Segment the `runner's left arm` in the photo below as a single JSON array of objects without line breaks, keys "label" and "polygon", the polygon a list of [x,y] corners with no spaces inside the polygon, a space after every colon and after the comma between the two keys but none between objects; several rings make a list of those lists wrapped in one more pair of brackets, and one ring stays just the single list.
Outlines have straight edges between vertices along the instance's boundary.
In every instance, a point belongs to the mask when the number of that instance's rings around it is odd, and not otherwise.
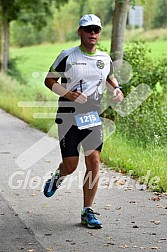
[{"label": "runner's left arm", "polygon": [[106,81],[107,81],[107,86],[109,90],[113,92],[114,97],[113,101],[120,102],[122,101],[124,97],[123,94],[123,93],[120,86],[119,85],[117,80],[114,76],[113,74],[109,77],[108,77]]}]

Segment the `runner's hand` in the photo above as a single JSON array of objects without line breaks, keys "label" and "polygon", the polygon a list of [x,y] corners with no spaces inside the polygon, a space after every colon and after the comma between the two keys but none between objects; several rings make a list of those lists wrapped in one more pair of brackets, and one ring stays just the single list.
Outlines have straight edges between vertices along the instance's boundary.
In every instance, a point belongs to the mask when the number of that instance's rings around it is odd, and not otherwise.
[{"label": "runner's hand", "polygon": [[115,102],[121,102],[124,98],[122,91],[118,88],[116,88],[113,92],[114,97],[113,100]]},{"label": "runner's hand", "polygon": [[70,92],[68,96],[68,98],[72,101],[82,104],[86,102],[87,102],[87,96],[79,91],[75,91],[77,92]]}]

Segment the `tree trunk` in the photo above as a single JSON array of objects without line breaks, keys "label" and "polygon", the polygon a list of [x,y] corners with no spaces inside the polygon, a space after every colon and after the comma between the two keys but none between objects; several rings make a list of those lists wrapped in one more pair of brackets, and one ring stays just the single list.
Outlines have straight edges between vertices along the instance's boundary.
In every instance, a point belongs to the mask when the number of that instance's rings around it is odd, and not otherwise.
[{"label": "tree trunk", "polygon": [[129,4],[129,0],[119,1],[121,0],[115,0],[115,8],[112,23],[112,29],[111,46],[110,55],[113,60],[119,59],[123,59],[123,55],[124,39],[124,35],[126,26],[127,14]]},{"label": "tree trunk", "polygon": [[6,73],[8,69],[9,53],[9,21],[7,15],[7,11],[3,10],[2,11],[2,18],[1,35],[1,72],[5,72]]}]

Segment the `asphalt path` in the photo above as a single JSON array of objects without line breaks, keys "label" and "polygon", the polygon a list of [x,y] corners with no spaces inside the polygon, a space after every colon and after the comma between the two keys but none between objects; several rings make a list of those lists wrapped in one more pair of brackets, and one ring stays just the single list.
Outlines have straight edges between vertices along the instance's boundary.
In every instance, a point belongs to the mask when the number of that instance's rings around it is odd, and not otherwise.
[{"label": "asphalt path", "polygon": [[81,154],[78,168],[74,173],[65,179],[62,185],[53,197],[47,199],[43,194],[42,189],[45,181],[56,168],[61,160],[60,151],[58,147],[58,141],[44,133],[31,127],[27,124],[19,119],[12,116],[0,109],[0,169],[1,173],[0,180],[0,252],[5,252],[9,251],[16,252],[22,251],[31,252],[41,252],[46,251],[61,252],[82,252],[111,251],[115,252],[126,251],[130,252],[149,251],[167,251],[167,198],[165,194],[157,194],[150,191],[136,181],[129,177],[111,170],[101,164],[100,171],[100,181],[98,190],[94,204],[94,210],[101,213],[100,218],[103,223],[103,228],[98,230],[88,229],[80,225],[80,214],[82,207],[83,198],[82,193],[82,179],[84,174],[85,168],[83,155]]}]

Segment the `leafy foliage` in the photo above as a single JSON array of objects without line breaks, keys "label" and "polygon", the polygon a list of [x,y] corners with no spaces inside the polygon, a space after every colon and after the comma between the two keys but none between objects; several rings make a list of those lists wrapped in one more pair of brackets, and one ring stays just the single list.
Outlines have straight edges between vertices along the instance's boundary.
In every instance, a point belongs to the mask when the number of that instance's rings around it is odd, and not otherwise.
[{"label": "leafy foliage", "polygon": [[[117,126],[117,130],[128,138],[136,140],[137,143],[143,146],[147,146],[151,142],[157,146],[161,146],[166,145],[167,134],[166,130],[167,126],[167,103],[166,99],[167,85],[167,58],[160,59],[158,60],[154,60],[149,56],[150,50],[147,45],[142,42],[137,42],[132,45],[128,46],[125,51],[124,59],[130,63],[133,69],[133,77],[128,83],[123,85],[123,89],[125,96],[135,89],[139,84],[146,84],[153,90],[152,95],[137,108],[133,113],[126,117],[121,117],[109,107],[107,116],[115,120]],[[134,106],[131,103],[130,106]]]},{"label": "leafy foliage", "polygon": [[153,24],[154,22],[154,27],[157,28],[162,27],[166,27],[167,25],[167,0],[160,0],[162,1],[157,1],[156,6],[156,11],[154,20]]},{"label": "leafy foliage", "polygon": [[28,0],[30,1],[24,0],[4,0],[6,1],[1,0],[0,3],[0,9],[3,15],[4,10],[6,15],[9,22],[13,20],[17,20],[24,22],[31,21],[36,27],[37,25],[39,29],[42,25],[46,24],[45,19],[46,21],[46,14],[49,15],[51,14],[51,10],[54,5],[58,8],[59,8],[61,4],[63,4],[69,0],[47,0],[49,1],[43,0]]},{"label": "leafy foliage", "polygon": [[17,63],[18,62],[22,61],[21,60],[21,58],[19,57],[14,57],[16,58],[11,58],[9,62],[9,67],[7,72],[9,76],[14,77],[12,78],[16,79],[22,83],[25,83],[25,81],[21,73],[18,68]]}]

